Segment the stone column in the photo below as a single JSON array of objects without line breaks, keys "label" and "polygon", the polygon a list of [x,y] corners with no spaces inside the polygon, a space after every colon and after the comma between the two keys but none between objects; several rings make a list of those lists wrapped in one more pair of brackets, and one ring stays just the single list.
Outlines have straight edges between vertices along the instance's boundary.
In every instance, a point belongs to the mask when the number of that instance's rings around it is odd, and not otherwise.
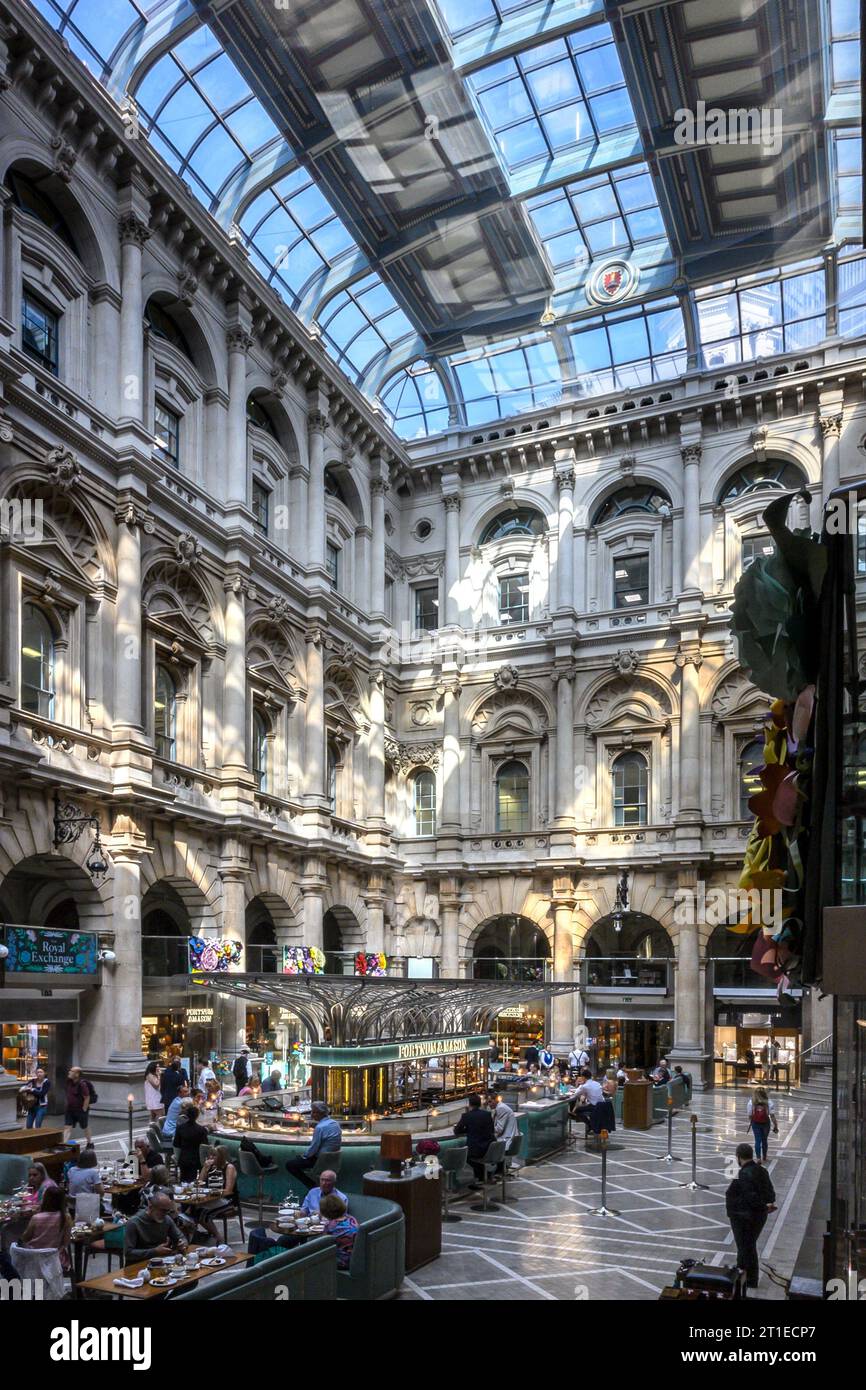
[{"label": "stone column", "polygon": [[681,532],[683,548],[681,567],[684,592],[693,594],[701,592],[700,554],[700,464],[702,449],[700,442],[693,441],[682,444],[681,453],[683,464],[683,522]]},{"label": "stone column", "polygon": [[116,813],[109,847],[111,860],[110,885],[112,911],[105,931],[100,932],[100,943],[113,952],[117,960],[100,966],[102,988],[83,992],[79,1042],[80,1061],[100,1096],[93,1114],[127,1117],[127,1094],[134,1094],[134,1110],[142,1111],[141,1066],[142,967],[141,962],[141,862],[149,851],[143,834],[130,813]]},{"label": "stone column", "polygon": [[367,928],[365,950],[369,953],[383,953],[385,945],[384,915],[385,897],[381,875],[371,874],[364,900],[367,911]]},{"label": "stone column", "polygon": [[[229,968],[234,973],[243,973],[249,969],[246,957],[246,886],[250,871],[246,847],[239,841],[231,837],[224,843],[219,872],[222,888],[222,916],[221,939],[240,942],[243,948],[240,961]],[[222,1046],[233,1056],[246,1041],[246,1007],[243,1001],[229,997],[224,1000],[221,1010],[223,1029]]]},{"label": "stone column", "polygon": [[832,491],[838,487],[840,479],[840,444],[843,420],[841,408],[834,412],[820,414],[819,421],[822,438],[822,488],[823,500],[825,505]]},{"label": "stone column", "polygon": [[675,658],[681,672],[680,739],[679,756],[679,795],[678,822],[699,824],[702,818],[701,803],[700,701],[699,672],[702,660],[699,649],[680,649]]},{"label": "stone column", "polygon": [[324,668],[324,648],[325,634],[321,627],[313,627],[306,634],[307,697],[305,711],[305,735],[304,739],[305,769],[303,795],[304,803],[317,809],[322,809],[325,794]]},{"label": "stone column", "polygon": [[451,491],[444,494],[445,522],[445,626],[458,626],[460,621],[460,512],[461,500],[459,492]]},{"label": "stone column", "polygon": [[323,950],[323,927],[324,907],[323,896],[326,885],[326,877],[324,868],[320,860],[311,856],[304,862],[304,873],[300,883],[303,899],[303,920],[304,928],[303,945]]},{"label": "stone column", "polygon": [[458,979],[460,974],[459,918],[460,912],[459,881],[448,878],[440,879],[439,891],[441,946],[440,974],[443,979]]},{"label": "stone column", "polygon": [[387,844],[390,838],[388,825],[385,814],[385,709],[384,670],[376,669],[371,673],[369,754],[367,762],[367,825],[374,832],[372,837],[368,837],[368,843]]},{"label": "stone column", "polygon": [[696,924],[681,925],[677,941],[675,992],[675,1052],[679,1055],[687,1054],[693,1057],[703,1054],[703,1000],[701,988],[700,956],[698,928]]},{"label": "stone column", "polygon": [[558,493],[558,548],[557,571],[557,612],[569,613],[573,610],[574,598],[574,518],[573,495],[575,476],[573,468],[568,466],[557,470],[555,476]]},{"label": "stone column", "polygon": [[458,834],[461,826],[459,777],[460,769],[459,709],[460,687],[459,676],[450,676],[438,689],[444,702],[442,819],[439,834]]},{"label": "stone column", "polygon": [[579,617],[585,614],[587,607],[586,582],[586,564],[587,538],[585,530],[580,529],[575,536],[574,587],[574,596],[573,603],[575,610]]},{"label": "stone column", "polygon": [[[576,900],[564,887],[561,891],[555,883],[552,905],[554,918],[554,948],[553,973],[555,982],[572,983],[574,974],[573,963],[574,954],[573,913]],[[552,998],[551,1025],[552,1040],[557,1051],[569,1051],[574,1041],[574,995],[569,994]]]},{"label": "stone column", "polygon": [[225,586],[226,595],[225,628],[226,639],[225,680],[223,695],[222,762],[224,775],[230,778],[246,771],[247,759],[247,686],[245,598],[247,590],[247,581],[242,575],[236,574],[227,579]]},{"label": "stone column", "polygon": [[141,696],[142,692],[142,575],[140,530],[152,534],[154,527],[145,506],[140,500],[131,498],[121,502],[116,513],[117,529],[116,553],[117,561],[117,594],[115,607],[114,690],[113,730],[123,738],[123,731],[140,733],[142,728]]},{"label": "stone column", "polygon": [[325,572],[325,504],[324,459],[325,433],[329,423],[327,411],[329,397],[320,388],[308,394],[308,420],[309,475],[307,489],[307,550],[310,569]]},{"label": "stone column", "polygon": [[573,827],[575,818],[574,797],[574,755],[573,668],[570,664],[555,671],[555,679],[557,684],[556,775],[555,790],[556,794],[555,817],[558,826]]},{"label": "stone column", "polygon": [[[387,490],[387,479],[378,471],[371,480],[372,539],[370,557],[370,581],[369,585],[370,607],[370,616],[379,619],[385,619],[385,501]],[[378,469],[382,469],[383,463],[377,458],[374,462]]]},{"label": "stone column", "polygon": [[227,506],[232,507],[247,507],[249,499],[248,472],[246,370],[247,364],[247,353],[252,345],[252,338],[245,323],[238,323],[226,332],[226,343],[228,355],[228,385],[229,397],[227,429]]},{"label": "stone column", "polygon": [[119,406],[118,417],[142,421],[144,413],[144,350],[142,276],[142,250],[151,233],[147,223],[146,201],[136,196],[135,190],[126,190],[128,207],[119,218],[119,231],[121,246],[121,291],[119,353]]}]

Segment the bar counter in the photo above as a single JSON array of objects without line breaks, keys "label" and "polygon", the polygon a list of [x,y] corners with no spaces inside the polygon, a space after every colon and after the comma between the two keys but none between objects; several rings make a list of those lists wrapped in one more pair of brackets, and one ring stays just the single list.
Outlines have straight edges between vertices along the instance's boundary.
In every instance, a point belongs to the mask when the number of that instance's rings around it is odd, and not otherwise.
[{"label": "bar counter", "polygon": [[[363,1193],[363,1174],[380,1167],[378,1134],[395,1125],[404,1133],[408,1129],[415,1145],[423,1138],[435,1138],[443,1149],[463,1142],[452,1134],[453,1128],[466,1106],[462,1100],[429,1110],[373,1120],[373,1131],[353,1132],[350,1125],[344,1129],[338,1187],[345,1192]],[[277,1202],[293,1190],[302,1198],[306,1189],[286,1172],[285,1163],[302,1153],[310,1143],[311,1131],[308,1127],[290,1134],[274,1127],[259,1127],[252,1122],[243,1129],[219,1122],[213,1130],[213,1141],[224,1145],[235,1161],[241,1137],[248,1136],[263,1155],[273,1159],[277,1166],[275,1171],[265,1176],[264,1197],[267,1203]],[[540,1100],[522,1102],[517,1116],[519,1129],[526,1139],[523,1161],[535,1162],[565,1146],[568,1121],[568,1100]],[[239,1175],[239,1188],[243,1198],[253,1200],[256,1195],[256,1180]]]}]

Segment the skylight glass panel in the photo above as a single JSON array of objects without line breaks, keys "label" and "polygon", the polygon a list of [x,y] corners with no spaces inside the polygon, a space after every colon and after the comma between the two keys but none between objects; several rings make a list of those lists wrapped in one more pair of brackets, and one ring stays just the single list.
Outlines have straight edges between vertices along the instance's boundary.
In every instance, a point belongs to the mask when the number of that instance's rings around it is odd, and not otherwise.
[{"label": "skylight glass panel", "polygon": [[385,386],[380,395],[380,400],[392,423],[392,427],[400,438],[410,440],[441,432],[448,427],[449,407],[442,382],[437,373],[422,363],[401,371]]},{"label": "skylight glass panel", "polygon": [[860,82],[859,0],[830,0],[831,61],[831,84],[834,89],[855,86]]},{"label": "skylight glass panel", "polygon": [[404,339],[414,336],[414,329],[378,275],[369,275],[350,289],[343,290],[329,300],[317,319],[324,341],[337,362],[357,382],[369,368],[372,362]]},{"label": "skylight glass panel", "polygon": [[673,378],[685,370],[687,358],[685,332],[680,306],[676,301],[668,300],[655,307],[603,316],[573,327],[568,336],[576,370],[572,384],[578,396],[591,396],[619,390],[628,390]]},{"label": "skylight glass panel", "polygon": [[299,167],[257,197],[246,209],[240,219],[239,225],[260,272],[292,307],[297,307],[307,286],[315,276],[323,274],[344,255],[357,249],[354,241],[306,170]]},{"label": "skylight glass panel", "polygon": [[499,418],[504,418],[549,404],[558,399],[561,393],[561,369],[554,344],[546,337],[532,340],[512,340],[469,356],[451,358],[451,363],[463,399],[467,423],[472,425]]},{"label": "skylight glass panel", "polygon": [[180,176],[188,180],[198,199],[211,206],[227,178],[280,136],[277,129],[228,56],[205,30],[196,32],[159,60],[147,73],[133,95],[151,132],[152,141]]},{"label": "skylight glass panel", "polygon": [[838,290],[839,332],[842,337],[858,337],[866,335],[866,257],[861,255],[850,259],[840,260],[838,267]]},{"label": "skylight glass panel", "polygon": [[826,336],[825,282],[823,268],[815,267],[795,275],[777,268],[762,278],[755,275],[731,282],[731,288],[719,293],[720,287],[705,287],[696,292],[699,333],[705,365],[710,368],[802,350],[819,342]]},{"label": "skylight glass panel", "polygon": [[833,132],[835,160],[836,194],[836,209],[839,214],[846,215],[859,214],[862,208],[862,149],[859,128],[855,133],[847,134],[840,131]]},{"label": "skylight glass panel", "polygon": [[87,65],[96,76],[100,76],[117,46],[128,30],[141,21],[144,15],[144,9],[130,0],[35,0],[35,7],[50,25],[67,40],[73,50]]},{"label": "skylight glass panel", "polygon": [[635,126],[633,112],[609,26],[603,24],[531,49],[513,58],[493,64],[467,79],[508,169],[512,171],[531,161],[548,159],[613,132]]},{"label": "skylight glass panel", "polygon": [[671,260],[671,254],[653,185],[644,165],[637,165],[558,188],[528,201],[529,212],[561,283],[577,282],[589,263],[616,253],[629,256],[638,248],[656,242],[656,253],[650,263],[660,264]]}]

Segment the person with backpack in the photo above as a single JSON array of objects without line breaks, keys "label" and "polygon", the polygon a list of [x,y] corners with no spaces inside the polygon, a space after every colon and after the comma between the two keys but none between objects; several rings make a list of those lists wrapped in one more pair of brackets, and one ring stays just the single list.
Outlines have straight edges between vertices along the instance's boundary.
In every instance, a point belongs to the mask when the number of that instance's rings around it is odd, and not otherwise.
[{"label": "person with backpack", "polygon": [[771,1126],[774,1134],[778,1135],[778,1127],[775,1115],[773,1102],[769,1098],[766,1089],[762,1087],[756,1087],[748,1104],[748,1122],[754,1136],[755,1146],[755,1159],[758,1164],[767,1159],[768,1138]]},{"label": "person with backpack", "polygon": [[776,1210],[774,1188],[766,1170],[754,1162],[752,1146],[741,1143],[736,1150],[738,1173],[726,1191],[726,1210],[736,1244],[738,1266],[745,1272],[747,1288],[758,1288],[759,1270],[757,1242],[769,1214]]},{"label": "person with backpack", "polygon": [[64,1126],[64,1143],[68,1143],[75,1128],[80,1127],[84,1132],[87,1145],[91,1145],[91,1137],[89,1113],[91,1104],[97,1100],[97,1095],[90,1082],[83,1077],[81,1067],[74,1066],[69,1069],[67,1078]]}]

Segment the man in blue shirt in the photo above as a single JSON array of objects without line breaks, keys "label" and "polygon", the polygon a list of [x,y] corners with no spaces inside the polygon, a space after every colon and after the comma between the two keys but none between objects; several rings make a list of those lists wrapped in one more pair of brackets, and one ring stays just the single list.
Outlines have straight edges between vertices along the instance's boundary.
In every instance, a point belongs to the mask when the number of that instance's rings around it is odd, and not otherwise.
[{"label": "man in blue shirt", "polygon": [[314,1128],[311,1143],[300,1157],[289,1160],[285,1165],[289,1174],[299,1179],[309,1190],[316,1186],[316,1179],[310,1176],[308,1171],[314,1167],[319,1156],[330,1153],[337,1154],[341,1150],[342,1134],[340,1125],[330,1117],[329,1107],[322,1101],[313,1102],[311,1112]]},{"label": "man in blue shirt", "polygon": [[169,1105],[161,1133],[161,1137],[166,1140],[174,1138],[176,1128],[184,1102],[189,1100],[189,1085],[183,1082],[175,1098]]},{"label": "man in blue shirt", "polygon": [[319,1177],[319,1184],[310,1188],[301,1206],[301,1210],[304,1215],[313,1217],[318,1216],[319,1212],[321,1199],[325,1196],[334,1193],[346,1203],[349,1199],[336,1187],[337,1175],[333,1170],[323,1170]]}]

